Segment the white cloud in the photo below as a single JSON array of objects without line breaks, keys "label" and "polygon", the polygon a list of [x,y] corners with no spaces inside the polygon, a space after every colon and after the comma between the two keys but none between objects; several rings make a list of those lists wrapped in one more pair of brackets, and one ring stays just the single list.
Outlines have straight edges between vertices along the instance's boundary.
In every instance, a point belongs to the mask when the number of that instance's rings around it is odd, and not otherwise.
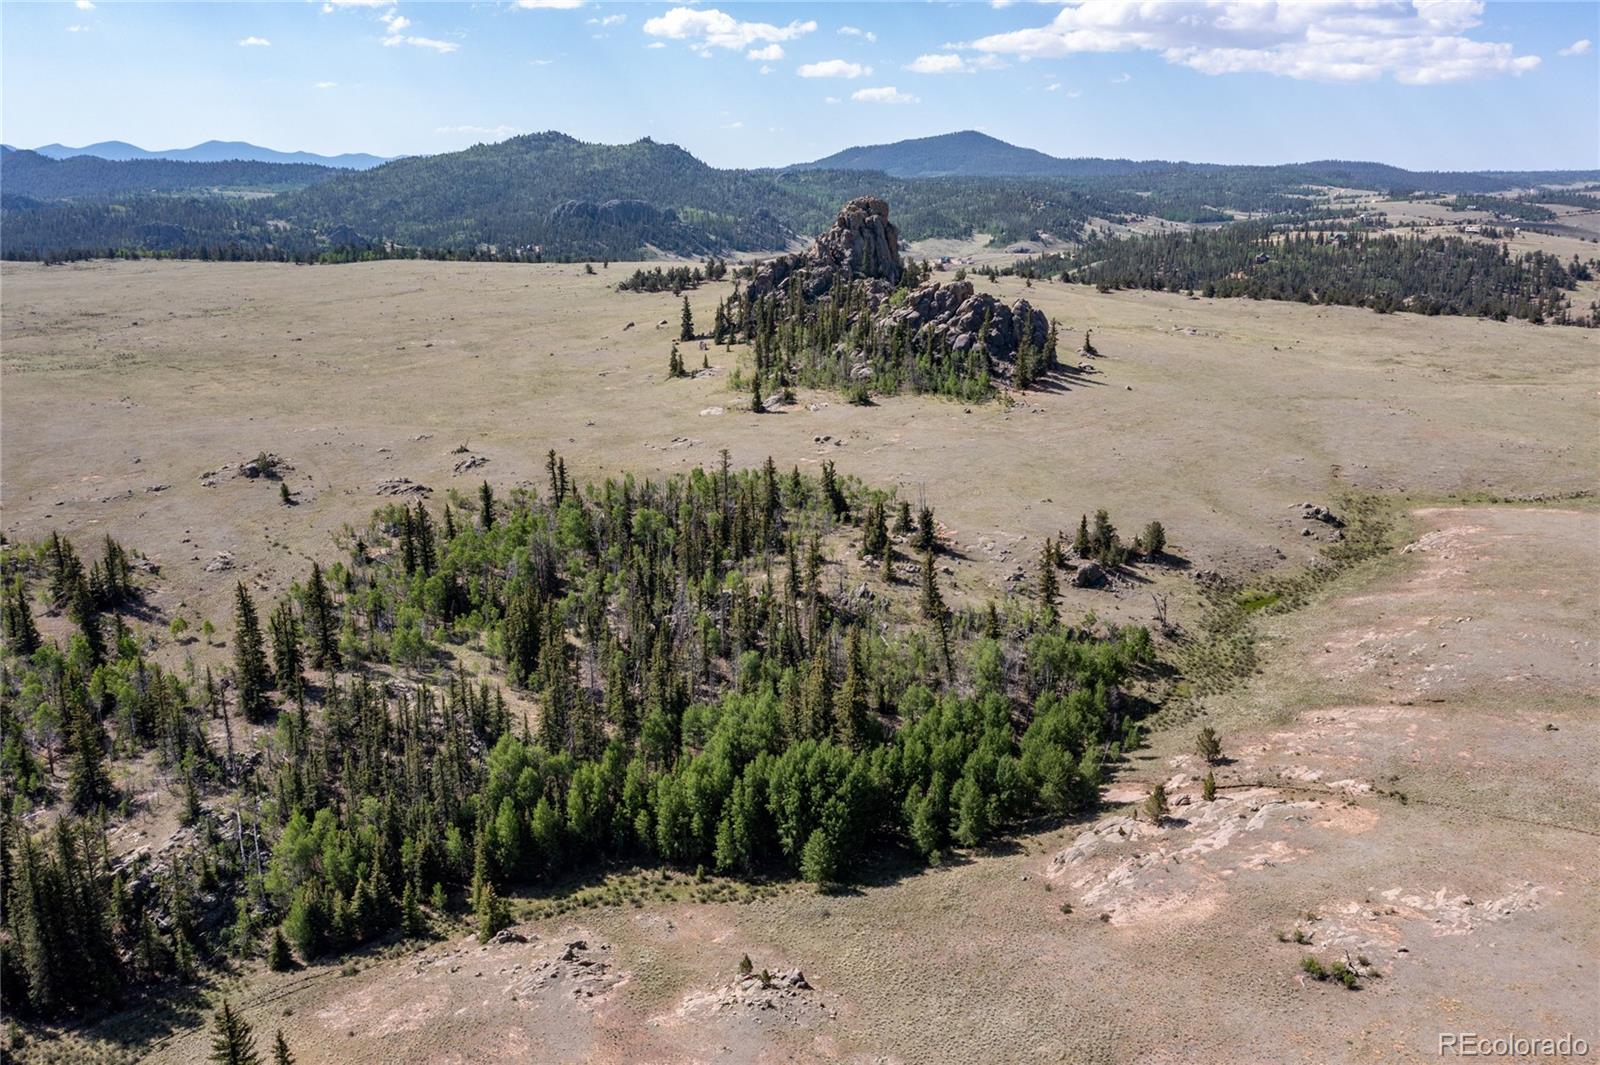
[{"label": "white cloud", "polygon": [[858,102],[889,104],[912,104],[920,102],[919,97],[911,94],[902,92],[895,87],[889,86],[858,90],[851,95],[851,99]]},{"label": "white cloud", "polygon": [[759,42],[773,43],[792,40],[815,31],[816,21],[792,21],[785,26],[754,22],[742,22],[719,10],[676,7],[661,15],[647,20],[642,27],[645,33],[654,37],[686,41],[704,56],[714,47],[730,50],[747,49]]},{"label": "white cloud", "polygon": [[545,66],[552,65],[556,60],[545,58],[529,60],[529,65],[540,66]]},{"label": "white cloud", "polygon": [[586,20],[586,24],[606,28],[614,27],[625,22],[627,16],[623,14],[613,14],[597,18],[590,18]]},{"label": "white cloud", "polygon": [[337,87],[338,82],[330,81],[320,81],[315,83],[313,87],[318,90],[329,90]]},{"label": "white cloud", "polygon": [[785,55],[783,47],[779,44],[774,43],[760,48],[752,49],[746,53],[746,58],[755,61],[775,61],[783,59]]},{"label": "white cloud", "polygon": [[1121,84],[1129,82],[1131,79],[1131,74],[1124,72],[1109,80],[1113,84]]},{"label": "white cloud", "polygon": [[1082,91],[1078,89],[1070,89],[1065,94],[1068,99],[1076,99],[1082,97]]},{"label": "white cloud", "polygon": [[336,8],[351,7],[391,7],[395,0],[326,0],[323,6],[323,12],[329,12]]},{"label": "white cloud", "polygon": [[769,64],[763,64],[759,69],[759,74],[764,75],[769,75],[774,72],[775,68]]},{"label": "white cloud", "polygon": [[968,74],[975,73],[979,70],[990,70],[1003,68],[1008,65],[996,55],[985,54],[968,58],[956,53],[944,53],[922,54],[905,68],[915,73],[932,75],[947,74]]},{"label": "white cloud", "polygon": [[442,54],[452,53],[458,50],[459,45],[455,43],[421,36],[395,34],[383,38],[382,42],[385,46],[392,47],[404,45],[433,50]]},{"label": "white cloud", "polygon": [[869,43],[874,43],[878,40],[875,32],[864,30],[854,26],[846,25],[841,27],[837,30],[837,34],[859,38]]},{"label": "white cloud", "polygon": [[1591,50],[1592,42],[1588,39],[1580,39],[1569,46],[1559,50],[1559,55],[1566,57],[1577,56],[1586,54]]},{"label": "white cloud", "polygon": [[1050,92],[1055,92],[1061,90],[1061,85],[1058,81],[1045,86],[1045,91]]},{"label": "white cloud", "polygon": [[965,62],[960,54],[949,53],[945,54],[926,54],[918,56],[906,69],[916,73],[929,74],[961,73],[967,69]]},{"label": "white cloud", "polygon": [[661,41],[655,41],[646,45],[646,49],[664,49],[667,45]]},{"label": "white cloud", "polygon": [[412,21],[392,10],[378,16],[392,34],[398,34],[410,26]]},{"label": "white cloud", "polygon": [[737,120],[726,124],[721,128],[733,130],[742,129],[745,123],[741,120]]},{"label": "white cloud", "polygon": [[75,6],[78,10],[89,11],[95,9],[95,4],[90,0],[75,0]]},{"label": "white cloud", "polygon": [[801,65],[796,72],[803,78],[834,78],[853,79],[871,74],[872,68],[842,59],[831,59],[813,63]]},{"label": "white cloud", "polygon": [[583,6],[584,0],[516,0],[516,6],[525,9],[570,10],[579,8]]},{"label": "white cloud", "polygon": [[75,33],[89,32],[91,28],[90,26],[81,24],[74,24],[66,27],[68,32]]},{"label": "white cloud", "polygon": [[1517,76],[1540,65],[1539,56],[1516,56],[1513,44],[1476,40],[1463,34],[1481,23],[1482,0],[1371,0],[1360,5],[1334,0],[1277,3],[1266,0],[1207,0],[1203,4],[1172,0],[1071,0],[1048,25],[986,36],[971,43],[971,48],[986,54],[1033,58],[1059,58],[1079,53],[1145,51],[1206,74],[1263,73],[1299,79],[1334,81],[1369,81],[1388,76],[1403,84],[1433,84],[1509,74]]},{"label": "white cloud", "polygon": [[257,36],[247,36],[236,43],[242,47],[269,47],[271,43],[268,39]]},{"label": "white cloud", "polygon": [[498,125],[492,127],[473,125],[435,127],[434,133],[442,135],[466,135],[496,141],[519,135],[526,132],[518,127],[507,125]]},{"label": "white cloud", "polygon": [[824,98],[824,104],[835,105],[841,103],[841,98],[830,96]]}]

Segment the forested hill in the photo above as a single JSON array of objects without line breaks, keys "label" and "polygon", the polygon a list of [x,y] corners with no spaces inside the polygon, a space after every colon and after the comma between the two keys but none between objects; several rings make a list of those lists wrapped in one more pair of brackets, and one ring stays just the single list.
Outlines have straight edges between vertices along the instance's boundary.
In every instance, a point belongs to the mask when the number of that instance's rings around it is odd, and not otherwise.
[{"label": "forested hill", "polygon": [[153,193],[228,191],[282,191],[301,188],[336,177],[341,171],[331,167],[306,163],[286,164],[248,161],[191,162],[151,159],[115,161],[87,155],[53,159],[32,151],[0,148],[0,180],[7,194],[40,199],[104,198]]},{"label": "forested hill", "polygon": [[[399,159],[365,171],[251,162],[112,161],[90,157],[51,160],[30,151],[4,151],[4,256],[25,259],[131,254],[336,261],[372,256],[419,255],[508,259],[641,259],[667,254],[697,257],[778,250],[825,227],[843,202],[867,194],[889,201],[902,236],[909,240],[989,234],[997,243],[1087,239],[1096,221],[1125,222],[1148,216],[1188,223],[1225,223],[1242,214],[1295,222],[1327,213],[1313,185],[1401,192],[1422,188],[1470,196],[1544,180],[1600,178],[1600,174],[1422,175],[1378,164],[1333,162],[1261,167],[1113,160],[1058,160],[972,132],[843,153],[823,162],[895,169],[895,153],[914,150],[913,176],[876,169],[741,170],[712,168],[680,147],[647,139],[624,145],[593,144],[550,131],[438,155]],[[968,172],[991,167],[1017,171],[997,176]],[[1064,174],[1041,173],[1058,163]]]},{"label": "forested hill", "polygon": [[1534,184],[1598,179],[1600,171],[1496,172],[1419,172],[1375,162],[1332,160],[1264,166],[1098,158],[1059,158],[972,130],[882,144],[851,147],[813,162],[792,165],[789,170],[873,170],[899,177],[963,176],[1050,177],[1082,180],[1119,179],[1120,184],[1138,191],[1151,184],[1165,185],[1175,177],[1208,183],[1261,185],[1281,190],[1297,185],[1347,187],[1399,194],[1421,191],[1444,193],[1474,193],[1497,192]]},{"label": "forested hill", "polygon": [[274,212],[316,230],[340,226],[416,246],[457,248],[485,244],[506,248],[541,246],[582,255],[617,256],[648,245],[686,254],[703,254],[720,249],[782,248],[792,234],[773,210],[788,207],[770,179],[743,171],[714,169],[678,147],[645,139],[626,145],[590,144],[550,131],[436,156],[407,158],[282,198]]},{"label": "forested hill", "polygon": [[885,144],[851,147],[813,162],[793,165],[790,170],[874,170],[900,177],[966,176],[1097,177],[1132,173],[1145,169],[1171,167],[1171,163],[1100,159],[1060,159],[1032,149],[1020,147],[979,132],[970,130]]}]

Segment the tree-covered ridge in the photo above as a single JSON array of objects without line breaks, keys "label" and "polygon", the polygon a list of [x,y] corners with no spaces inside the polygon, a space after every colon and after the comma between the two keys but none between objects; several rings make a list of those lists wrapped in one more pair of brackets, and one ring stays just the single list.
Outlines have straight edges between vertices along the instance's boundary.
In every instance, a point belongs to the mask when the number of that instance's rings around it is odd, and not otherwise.
[{"label": "tree-covered ridge", "polygon": [[[712,168],[674,145],[645,140],[623,145],[592,144],[550,131],[438,155],[400,159],[364,172],[255,163],[116,162],[85,157],[54,161],[26,152],[7,152],[4,256],[12,258],[75,257],[117,254],[335,262],[384,257],[449,257],[521,261],[649,258],[663,253],[698,257],[777,249],[828,224],[839,203],[869,195],[895,202],[899,226],[907,239],[989,237],[1000,246],[1044,238],[1078,241],[1098,222],[1149,216],[1195,223],[1225,221],[1242,212],[1295,219],[1313,216],[1327,187],[1371,188],[1401,194],[1420,188],[1469,196],[1547,180],[1583,180],[1585,175],[1429,175],[1366,163],[1323,162],[1276,167],[1065,159],[1060,173],[1028,169],[997,175],[922,168],[915,177],[862,169],[741,170]],[[238,184],[288,191],[231,205],[200,192]]]},{"label": "tree-covered ridge", "polygon": [[0,177],[7,193],[37,199],[107,199],[154,193],[233,191],[258,191],[279,192],[306,187],[333,178],[341,172],[336,168],[308,163],[276,163],[245,161],[191,162],[151,159],[114,161],[86,155],[53,160],[36,152],[0,148]]},{"label": "tree-covered ridge", "polygon": [[1513,255],[1505,245],[1459,237],[1421,237],[1353,229],[1334,232],[1290,230],[1253,222],[1214,229],[1091,242],[1070,256],[1051,256],[1019,261],[1012,271],[1031,276],[1061,275],[1070,280],[1103,288],[1140,288],[1201,293],[1209,297],[1244,297],[1361,306],[1384,312],[1467,315],[1592,326],[1600,323],[1594,307],[1573,308],[1568,293],[1593,276],[1594,262],[1569,261],[1538,251]]},{"label": "tree-covered ridge", "polygon": [[[152,664],[122,618],[144,578],[112,539],[88,566],[62,538],[5,553],[2,854],[8,891],[0,935],[0,984],[7,1008],[49,1015],[111,998],[120,986],[192,974],[214,953],[263,954],[276,966],[388,934],[423,934],[431,913],[472,908],[483,936],[505,921],[503,896],[519,884],[618,862],[841,882],[873,850],[901,846],[932,861],[948,846],[974,846],[1032,814],[1068,814],[1095,802],[1100,772],[1136,731],[1124,686],[1151,654],[1148,633],[1138,628],[1096,634],[1057,623],[1050,594],[1041,610],[951,611],[939,590],[934,517],[824,467],[817,478],[773,468],[697,470],[662,481],[612,480],[579,488],[552,452],[548,491],[456,498],[441,507],[389,505],[342,541],[343,558],[312,569],[283,601],[260,605],[238,584],[228,673],[178,676]],[[191,842],[158,871],[109,856],[99,817],[122,802],[109,759],[147,752],[172,778]],[[827,555],[860,550],[886,562],[881,595],[844,594]],[[496,663],[494,682],[451,670],[449,648],[472,643]],[[55,799],[79,811],[45,839],[22,817]],[[74,620],[68,646],[40,639],[35,612],[61,610]],[[898,590],[894,554],[919,558],[917,587]],[[260,753],[242,750],[246,722],[268,729]],[[65,794],[43,760],[68,761]]]}]

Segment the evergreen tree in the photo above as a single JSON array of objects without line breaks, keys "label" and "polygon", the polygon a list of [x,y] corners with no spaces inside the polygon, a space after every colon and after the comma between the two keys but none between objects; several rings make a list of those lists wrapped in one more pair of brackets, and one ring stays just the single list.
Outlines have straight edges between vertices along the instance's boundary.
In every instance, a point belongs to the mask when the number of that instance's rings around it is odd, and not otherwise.
[{"label": "evergreen tree", "polygon": [[497,933],[511,924],[508,904],[496,892],[492,883],[486,883],[479,893],[475,913],[477,925],[477,937],[480,943],[486,943]]},{"label": "evergreen tree", "polygon": [[80,570],[71,594],[70,616],[80,630],[88,648],[90,661],[94,666],[105,662],[106,648],[95,601],[87,581]]},{"label": "evergreen tree", "polygon": [[1038,591],[1044,623],[1048,627],[1054,626],[1058,619],[1059,588],[1057,574],[1057,557],[1053,542],[1047,538],[1041,554]]},{"label": "evergreen tree", "polygon": [[295,1060],[290,1050],[281,1028],[276,1030],[273,1052],[273,1065],[295,1065]]},{"label": "evergreen tree", "polygon": [[267,955],[267,961],[270,969],[274,971],[288,971],[296,966],[288,942],[285,937],[281,925],[274,928]]},{"label": "evergreen tree", "polygon": [[913,545],[917,551],[928,552],[934,550],[936,546],[934,518],[932,509],[925,505],[920,508],[917,525],[916,535],[913,541]]},{"label": "evergreen tree", "polygon": [[864,748],[869,741],[870,717],[867,696],[867,680],[861,660],[860,627],[851,627],[846,640],[844,677],[834,694],[833,717],[833,732],[839,743],[846,747],[858,750]]},{"label": "evergreen tree", "polygon": [[1165,788],[1163,783],[1157,783],[1143,804],[1143,811],[1150,821],[1159,825],[1168,815],[1168,801]]},{"label": "evergreen tree", "polygon": [[1079,559],[1086,559],[1092,556],[1093,550],[1089,532],[1087,514],[1080,516],[1080,523],[1073,542],[1073,552]]},{"label": "evergreen tree", "polygon": [[248,721],[257,722],[265,719],[270,709],[266,693],[271,684],[257,613],[252,599],[241,581],[236,584],[234,654],[235,677],[240,709]]},{"label": "evergreen tree", "polygon": [[687,342],[695,339],[695,330],[692,312],[688,298],[683,296],[679,340]]},{"label": "evergreen tree", "polygon": [[931,547],[924,550],[922,569],[922,587],[921,606],[923,618],[942,622],[948,612],[937,583],[934,556]]},{"label": "evergreen tree", "polygon": [[1202,783],[1202,799],[1206,802],[1211,802],[1215,800],[1216,790],[1216,784],[1214,773],[1209,769]]},{"label": "evergreen tree", "polygon": [[72,757],[69,770],[68,797],[75,811],[86,812],[107,805],[115,798],[115,792],[106,765],[105,742],[103,727],[92,718],[87,708],[79,701],[70,723],[70,737],[72,745]]},{"label": "evergreen tree", "polygon": [[215,1065],[260,1065],[260,1060],[255,1048],[251,1027],[225,998],[220,1009],[214,1017],[212,1049],[210,1059]]},{"label": "evergreen tree", "polygon": [[339,626],[320,564],[313,562],[306,595],[305,613],[311,667],[332,672],[340,666],[339,638]]},{"label": "evergreen tree", "polygon": [[492,490],[485,479],[479,486],[479,517],[481,528],[486,531],[492,529],[495,521],[495,503]]},{"label": "evergreen tree", "polygon": [[766,413],[766,408],[761,393],[761,380],[759,372],[752,375],[751,394],[751,412],[757,414]]},{"label": "evergreen tree", "polygon": [[1148,557],[1153,558],[1161,556],[1164,552],[1166,544],[1166,536],[1164,528],[1159,521],[1151,521],[1146,526],[1139,539],[1139,550]]},{"label": "evergreen tree", "polygon": [[295,696],[302,694],[304,681],[300,626],[288,599],[282,599],[275,610],[270,623],[273,652],[273,670],[279,687],[288,695]]},{"label": "evergreen tree", "polygon": [[21,657],[31,656],[42,644],[33,618],[27,593],[23,581],[19,579],[12,583],[10,594],[6,597],[4,616],[4,633],[11,651]]},{"label": "evergreen tree", "polygon": [[1221,741],[1214,728],[1209,725],[1201,727],[1197,735],[1194,749],[1196,755],[1209,765],[1215,763],[1220,759],[1222,754]]}]

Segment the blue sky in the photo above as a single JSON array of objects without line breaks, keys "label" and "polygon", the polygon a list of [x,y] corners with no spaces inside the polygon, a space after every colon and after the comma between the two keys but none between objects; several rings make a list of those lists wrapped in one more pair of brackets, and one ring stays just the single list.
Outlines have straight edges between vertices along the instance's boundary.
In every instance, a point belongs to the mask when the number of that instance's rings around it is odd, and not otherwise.
[{"label": "blue sky", "polygon": [[1362,3],[1123,3],[622,4],[550,0],[492,3],[323,2],[162,4],[63,0],[2,5],[0,137],[17,146],[122,139],[150,148],[179,147],[214,137],[317,152],[432,153],[535,130],[558,129],[588,140],[623,142],[646,136],[677,143],[715,165],[776,165],[815,158],[847,146],[973,128],[1054,154],[1261,163],[1329,158],[1374,159],[1422,169],[1600,168],[1600,3],[1483,3],[1443,0]]}]

